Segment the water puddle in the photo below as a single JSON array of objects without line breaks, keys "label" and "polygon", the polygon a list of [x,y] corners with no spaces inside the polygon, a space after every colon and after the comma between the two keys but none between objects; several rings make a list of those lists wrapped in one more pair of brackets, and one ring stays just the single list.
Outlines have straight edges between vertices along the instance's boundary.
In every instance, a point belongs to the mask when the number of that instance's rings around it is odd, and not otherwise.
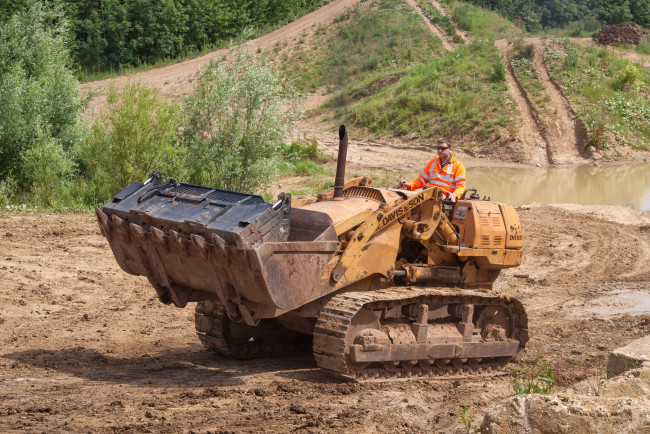
[{"label": "water puddle", "polygon": [[515,206],[533,203],[570,203],[586,205],[612,205],[625,206],[644,211],[650,211],[650,163],[632,164],[598,167],[588,165],[575,167],[523,168],[471,168],[467,170],[468,188],[477,188],[481,197],[489,196],[492,200],[511,204]]},{"label": "water puddle", "polygon": [[571,307],[572,312],[580,316],[584,316],[590,314],[605,318],[610,318],[622,315],[631,315],[636,316],[650,314],[650,291],[635,291],[617,290],[606,295]]}]

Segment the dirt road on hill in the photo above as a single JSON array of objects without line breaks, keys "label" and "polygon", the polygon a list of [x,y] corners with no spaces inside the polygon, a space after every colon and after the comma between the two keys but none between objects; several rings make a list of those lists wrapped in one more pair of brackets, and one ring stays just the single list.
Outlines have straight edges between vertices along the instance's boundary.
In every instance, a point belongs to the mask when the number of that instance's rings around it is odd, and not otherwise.
[{"label": "dirt road on hill", "polygon": [[[162,95],[178,98],[184,96],[192,90],[192,78],[200,68],[210,62],[218,59],[227,54],[228,49],[221,49],[196,58],[159,68],[130,75],[86,83],[80,86],[81,93],[86,94],[90,91],[97,92],[98,96],[91,101],[85,116],[91,116],[95,113],[102,113],[106,104],[106,90],[112,85],[119,88],[130,82],[139,81],[160,91]],[[251,52],[271,50],[278,43],[290,42],[297,39],[304,33],[312,34],[319,25],[326,26],[347,10],[358,4],[361,0],[332,0],[331,2],[313,11],[278,29],[246,43],[248,48]]]},{"label": "dirt road on hill", "polygon": [[[476,425],[496,402],[513,394],[509,377],[362,384],[350,383],[321,372],[309,356],[238,362],[221,358],[202,348],[193,331],[193,309],[178,309],[160,304],[146,279],[121,272],[99,231],[93,214],[39,214],[21,213],[0,217],[0,422],[5,432],[53,432],[284,432],[288,431],[405,432],[465,432],[456,407],[463,406],[474,413]],[[650,287],[650,215],[625,208],[539,205],[520,208],[519,212],[527,235],[523,266],[503,272],[495,285],[498,290],[521,299],[528,312],[531,338],[525,358],[541,357],[550,364],[558,380],[558,391],[583,387],[600,377],[610,351],[650,332],[650,312],[626,302],[621,294],[644,299]]]}]

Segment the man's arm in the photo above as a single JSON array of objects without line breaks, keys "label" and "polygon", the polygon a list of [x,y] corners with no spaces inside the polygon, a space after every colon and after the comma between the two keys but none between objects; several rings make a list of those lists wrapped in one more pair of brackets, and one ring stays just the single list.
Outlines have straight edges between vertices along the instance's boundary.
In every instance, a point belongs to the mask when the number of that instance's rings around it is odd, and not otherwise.
[{"label": "man's arm", "polygon": [[412,191],[413,190],[419,189],[424,187],[428,181],[428,175],[430,171],[432,164],[436,161],[434,160],[429,161],[416,180],[409,182],[405,180],[401,180],[400,184],[407,189]]},{"label": "man's arm", "polygon": [[458,160],[457,170],[455,171],[455,175],[454,180],[456,188],[453,193],[458,198],[462,197],[463,194],[466,190],[466,171],[464,165]]}]

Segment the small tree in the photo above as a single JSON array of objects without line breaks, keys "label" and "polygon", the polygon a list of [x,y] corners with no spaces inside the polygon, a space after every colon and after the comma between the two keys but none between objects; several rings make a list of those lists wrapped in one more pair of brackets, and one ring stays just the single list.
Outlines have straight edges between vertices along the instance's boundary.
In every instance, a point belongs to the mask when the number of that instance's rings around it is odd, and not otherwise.
[{"label": "small tree", "polygon": [[92,126],[89,136],[82,148],[82,157],[87,169],[87,176],[94,185],[95,192],[94,197],[105,199],[115,194],[131,182],[144,180],[151,171],[158,170],[180,177],[183,164],[178,132],[182,121],[179,104],[163,99],[156,90],[139,83],[129,83],[123,88],[120,95],[114,87],[110,87],[107,99],[109,106],[108,113],[101,116]]},{"label": "small tree", "polygon": [[[45,7],[41,1],[31,0],[25,9],[16,13],[0,27],[0,105],[2,112],[0,119],[0,182],[13,179],[19,187],[28,190],[41,179],[41,174],[26,170],[26,163],[31,164],[42,158],[48,158],[41,153],[56,148],[54,159],[61,159],[59,169],[67,168],[60,175],[67,175],[72,168],[70,153],[78,137],[78,126],[80,103],[78,96],[78,82],[68,68],[69,54],[66,43],[67,33],[67,24],[60,7]],[[50,144],[28,155],[31,147]]]},{"label": "small tree", "polygon": [[196,90],[185,101],[185,109],[188,119],[184,134],[188,152],[190,180],[195,183],[244,192],[252,192],[268,182],[275,172],[273,163],[277,145],[292,131],[300,112],[296,93],[292,86],[284,82],[276,72],[267,68],[251,54],[245,51],[234,52],[233,62],[211,63],[196,75]]}]

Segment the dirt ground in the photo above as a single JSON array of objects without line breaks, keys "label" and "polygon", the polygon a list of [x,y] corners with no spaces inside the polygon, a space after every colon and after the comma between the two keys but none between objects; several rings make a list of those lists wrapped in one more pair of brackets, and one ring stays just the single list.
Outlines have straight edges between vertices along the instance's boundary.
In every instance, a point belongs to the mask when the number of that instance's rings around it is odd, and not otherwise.
[{"label": "dirt ground", "polygon": [[[475,426],[496,402],[513,395],[510,376],[456,380],[419,380],[388,383],[355,384],[320,371],[311,356],[243,361],[226,360],[203,348],[194,333],[193,308],[180,309],[160,304],[145,278],[128,275],[119,269],[105,239],[101,236],[93,214],[17,213],[0,216],[0,421],[4,431],[203,432],[349,431],[354,432],[464,432],[457,406],[463,406],[474,413]],[[527,237],[523,266],[502,272],[495,289],[521,299],[528,312],[531,338],[524,359],[540,357],[549,364],[558,380],[558,391],[584,389],[601,377],[610,351],[650,333],[650,309],[646,308],[650,283],[650,214],[617,207],[531,205],[519,209]],[[630,303],[621,294],[638,299]],[[645,297],[646,309],[638,308]]]},{"label": "dirt ground", "polygon": [[[477,425],[498,401],[513,395],[510,376],[456,380],[421,380],[356,384],[318,370],[311,356],[241,361],[226,360],[203,348],[194,332],[193,308],[178,309],[160,304],[146,278],[127,275],[118,267],[92,213],[76,214],[14,213],[0,216],[0,425],[5,432],[276,432],[280,431],[413,432],[465,432],[458,408],[465,406]],[[534,205],[518,208],[527,235],[523,266],[503,272],[494,288],[521,300],[528,311],[530,336],[525,361],[540,358],[548,363],[558,381],[557,391],[589,392],[590,385],[599,382],[610,351],[650,333],[650,214],[617,207],[561,205]],[[353,140],[348,155],[348,170],[371,171],[416,172],[431,156],[431,147],[413,147],[411,143],[382,143]],[[166,95],[179,95],[189,91],[189,79],[199,66],[224,53],[214,52],[201,58],[115,80],[118,87],[131,78],[156,86]],[[336,0],[321,9],[251,43],[265,49],[328,22],[359,0]],[[328,154],[335,154],[336,133],[316,128],[314,122],[302,129]],[[467,167],[503,164],[499,155],[475,157],[466,154],[461,157]],[[97,87],[102,94],[108,81],[84,84],[82,92]],[[103,100],[97,97],[90,110],[101,111]]]}]

